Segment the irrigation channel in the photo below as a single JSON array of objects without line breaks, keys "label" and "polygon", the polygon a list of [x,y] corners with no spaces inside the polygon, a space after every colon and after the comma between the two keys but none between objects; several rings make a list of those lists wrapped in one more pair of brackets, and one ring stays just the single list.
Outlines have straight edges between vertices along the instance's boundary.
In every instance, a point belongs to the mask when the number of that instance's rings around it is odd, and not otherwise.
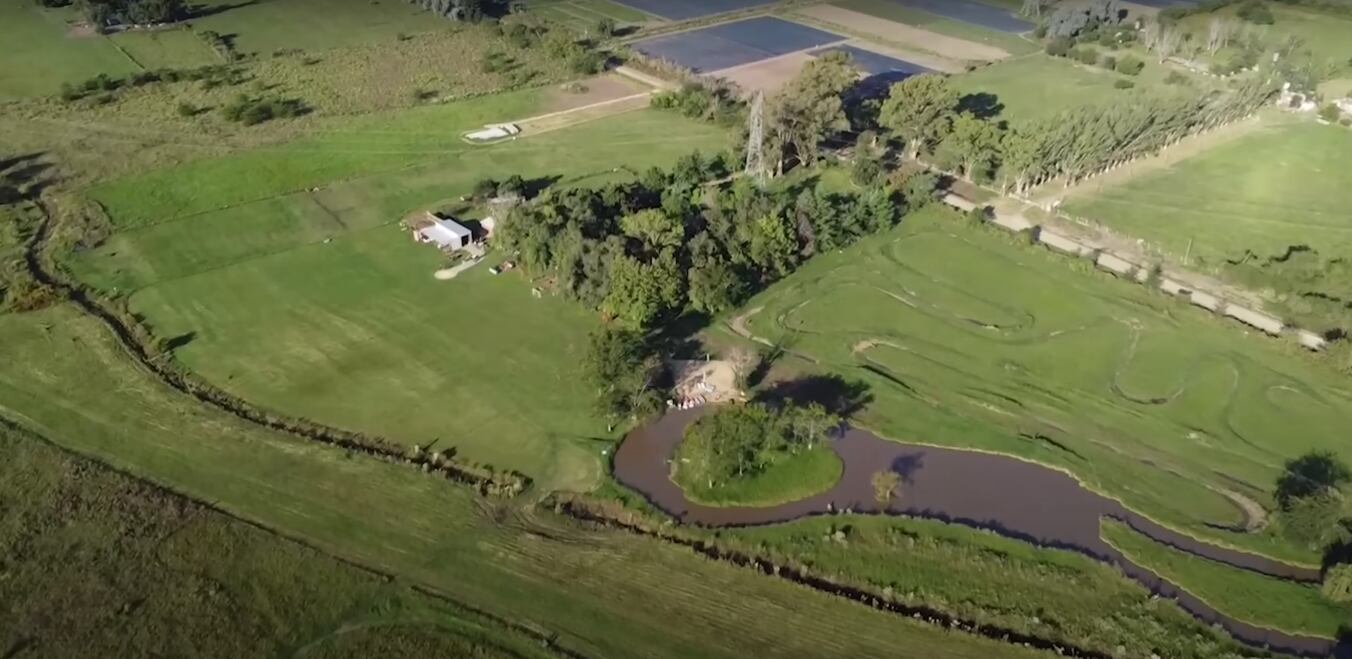
[{"label": "irrigation channel", "polygon": [[[1285,653],[1323,657],[1350,651],[1327,638],[1294,635],[1255,626],[1226,616],[1188,592],[1127,558],[1100,537],[1100,521],[1104,516],[1120,520],[1153,540],[1218,562],[1280,578],[1309,582],[1320,580],[1320,570],[1287,564],[1257,555],[1206,543],[1162,526],[1130,510],[1118,502],[1088,490],[1067,474],[1041,465],[1001,455],[888,441],[864,430],[850,428],[832,443],[844,466],[842,477],[832,489],[814,496],[773,507],[716,507],[693,503],[670,477],[671,461],[688,424],[711,411],[709,407],[675,411],[630,433],[614,456],[614,473],[620,482],[644,495],[652,504],[684,523],[706,527],[764,526],[834,512],[903,515],[940,520],[988,530],[1045,547],[1076,551],[1114,565],[1158,595],[1171,598],[1203,622],[1220,626],[1240,642]],[[877,471],[890,468],[905,477],[905,495],[883,507],[876,501],[871,479]]]}]

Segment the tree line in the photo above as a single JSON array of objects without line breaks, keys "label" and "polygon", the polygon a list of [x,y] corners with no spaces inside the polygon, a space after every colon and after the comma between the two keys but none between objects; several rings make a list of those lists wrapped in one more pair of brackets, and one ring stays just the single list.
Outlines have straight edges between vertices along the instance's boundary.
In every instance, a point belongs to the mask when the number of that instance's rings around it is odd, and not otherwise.
[{"label": "tree line", "polygon": [[[74,5],[78,12],[91,24],[98,28],[120,25],[155,24],[172,22],[184,19],[188,16],[188,10],[184,0],[74,0]],[[56,7],[72,5],[71,0],[37,0],[40,5],[48,7]]]}]

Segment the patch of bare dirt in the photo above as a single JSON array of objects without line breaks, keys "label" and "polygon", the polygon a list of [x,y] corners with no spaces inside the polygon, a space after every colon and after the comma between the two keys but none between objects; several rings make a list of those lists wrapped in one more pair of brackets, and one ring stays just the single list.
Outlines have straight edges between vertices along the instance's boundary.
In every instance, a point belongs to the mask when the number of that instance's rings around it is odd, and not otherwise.
[{"label": "patch of bare dirt", "polygon": [[803,16],[839,27],[851,32],[880,40],[885,43],[892,43],[921,50],[951,59],[973,61],[996,61],[1010,57],[1010,53],[995,47],[937,33],[843,8],[824,4],[799,9],[797,13]]},{"label": "patch of bare dirt", "polygon": [[772,95],[788,84],[806,64],[815,58],[806,52],[796,52],[749,64],[738,66],[709,74],[728,80],[750,94],[759,91]]}]

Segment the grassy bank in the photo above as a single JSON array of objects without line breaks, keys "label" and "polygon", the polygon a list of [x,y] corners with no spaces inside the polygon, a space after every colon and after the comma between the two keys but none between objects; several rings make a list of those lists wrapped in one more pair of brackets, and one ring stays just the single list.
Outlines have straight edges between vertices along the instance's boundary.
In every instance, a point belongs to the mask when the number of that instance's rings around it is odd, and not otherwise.
[{"label": "grassy bank", "polygon": [[1200,632],[1199,624],[1170,601],[1155,599],[1142,587],[1124,578],[1117,570],[1075,553],[1037,548],[1023,542],[944,523],[909,519],[848,516],[805,520],[775,527],[727,530],[718,533],[718,543],[729,548],[766,557],[777,563],[872,590],[904,604],[931,607],[957,617],[1054,639],[1080,647],[1128,656],[1213,657],[1238,652],[1240,648],[1221,636]]},{"label": "grassy bank", "polygon": [[701,559],[686,550],[620,533],[590,530],[555,515],[489,505],[466,489],[394,465],[371,461],[265,432],[200,407],[166,389],[129,364],[105,332],[67,306],[35,314],[0,316],[0,337],[12,358],[0,373],[0,411],[66,446],[219,505],[228,511],[303,538],[322,551],[387,570],[411,582],[427,585],[472,605],[559,637],[557,642],[595,656],[738,657],[767,652],[782,656],[905,654],[953,659],[1039,656],[1029,650],[950,633],[805,590],[749,571]]},{"label": "grassy bank", "polygon": [[1218,490],[1232,490],[1265,502],[1282,460],[1316,448],[1345,453],[1345,447],[1331,440],[1352,413],[1352,404],[1333,371],[1299,357],[1292,346],[1248,333],[1193,308],[1105,274],[992,229],[971,228],[947,210],[912,215],[900,230],[865,241],[846,254],[823,255],[748,303],[751,332],[818,361],[820,366],[869,383],[874,401],[861,417],[862,424],[897,439],[994,450],[1066,468],[1086,483],[1161,521],[1219,541],[1308,562],[1316,558],[1273,534],[1230,534],[1211,525],[1242,525],[1242,513]]},{"label": "grassy bank", "polygon": [[1155,542],[1119,522],[1104,520],[1103,537],[1133,561],[1151,570],[1200,598],[1224,614],[1246,622],[1287,632],[1335,638],[1343,628],[1352,623],[1352,609],[1327,600],[1316,586],[1286,581],[1216,563]]}]

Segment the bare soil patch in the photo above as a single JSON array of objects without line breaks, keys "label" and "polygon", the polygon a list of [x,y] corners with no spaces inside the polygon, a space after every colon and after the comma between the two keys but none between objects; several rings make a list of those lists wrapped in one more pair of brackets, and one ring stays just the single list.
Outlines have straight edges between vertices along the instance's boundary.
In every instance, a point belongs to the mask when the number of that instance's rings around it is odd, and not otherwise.
[{"label": "bare soil patch", "polygon": [[1002,49],[941,34],[839,7],[822,4],[799,9],[797,13],[806,17],[834,25],[855,33],[875,38],[885,43],[893,43],[914,48],[946,57],[960,60],[993,61],[1009,58],[1010,54]]},{"label": "bare soil patch", "polygon": [[730,68],[709,75],[723,78],[737,85],[749,94],[760,91],[768,95],[777,92],[790,82],[808,62],[814,59],[812,55],[801,51],[753,63]]},{"label": "bare soil patch", "polygon": [[101,36],[97,29],[90,23],[81,22],[70,25],[66,35],[67,38],[78,39],[92,38]]},{"label": "bare soil patch", "polygon": [[620,75],[608,74],[584,80],[556,85],[552,88],[549,100],[546,106],[548,112],[566,111],[634,95],[648,90],[631,79]]}]

